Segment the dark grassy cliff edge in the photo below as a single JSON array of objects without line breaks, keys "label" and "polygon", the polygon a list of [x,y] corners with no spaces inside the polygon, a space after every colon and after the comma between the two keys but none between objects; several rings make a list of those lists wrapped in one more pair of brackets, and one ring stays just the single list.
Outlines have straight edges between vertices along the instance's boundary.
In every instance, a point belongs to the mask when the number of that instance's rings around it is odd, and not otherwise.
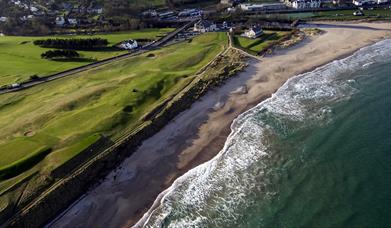
[{"label": "dark grassy cliff edge", "polygon": [[[115,144],[92,159],[84,163],[80,166],[75,164],[76,169],[69,175],[59,180],[43,193],[37,197],[29,204],[18,209],[18,211],[6,225],[10,227],[40,227],[58,214],[67,207],[112,170],[122,162],[124,158],[128,157],[135,151],[142,141],[152,136],[162,128],[172,119],[177,115],[188,108],[197,100],[210,89],[221,84],[227,79],[241,71],[246,65],[244,61],[244,56],[237,51],[229,49],[229,50],[221,54],[214,60],[198,73],[197,77],[180,93],[171,99],[160,105],[144,117],[145,121],[143,125],[136,129],[119,143]],[[79,163],[76,159],[74,162]]]}]

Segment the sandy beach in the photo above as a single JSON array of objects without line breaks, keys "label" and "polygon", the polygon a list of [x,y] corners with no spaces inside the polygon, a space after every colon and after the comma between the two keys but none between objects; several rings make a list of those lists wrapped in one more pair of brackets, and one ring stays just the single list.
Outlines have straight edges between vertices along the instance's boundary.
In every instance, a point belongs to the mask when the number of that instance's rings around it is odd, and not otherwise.
[{"label": "sandy beach", "polygon": [[315,25],[326,32],[320,35],[309,37],[301,43],[288,49],[276,50],[271,56],[266,56],[260,61],[252,59],[245,71],[231,79],[224,85],[209,92],[189,109],[178,116],[169,124],[157,134],[144,142],[142,146],[117,169],[112,172],[108,177],[85,195],[48,226],[53,227],[128,227],[134,225],[150,207],[160,193],[169,186],[176,178],[192,168],[214,157],[221,149],[230,131],[230,125],[237,116],[267,98],[291,77],[311,70],[334,60],[347,56],[361,48],[383,39],[391,38],[391,23],[331,23],[325,22]]}]

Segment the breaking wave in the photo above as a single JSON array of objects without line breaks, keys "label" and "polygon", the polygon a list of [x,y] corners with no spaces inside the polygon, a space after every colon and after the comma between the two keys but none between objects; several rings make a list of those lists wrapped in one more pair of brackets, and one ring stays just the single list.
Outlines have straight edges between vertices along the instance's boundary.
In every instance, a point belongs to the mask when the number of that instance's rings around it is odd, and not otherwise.
[{"label": "breaking wave", "polygon": [[385,40],[360,50],[351,56],[341,60],[336,60],[311,72],[299,75],[290,79],[271,97],[250,110],[240,115],[231,126],[232,132],[228,138],[222,151],[213,159],[189,171],[174,182],[170,188],[160,194],[154,205],[134,227],[234,227],[239,221],[244,222],[246,209],[253,206],[258,200],[271,198],[278,194],[278,189],[269,174],[273,171],[272,162],[278,154],[275,146],[281,138],[287,137],[297,131],[313,126],[320,126],[328,123],[333,120],[333,104],[347,100],[358,92],[354,72],[364,69],[373,63],[383,62],[391,56],[391,40]]}]

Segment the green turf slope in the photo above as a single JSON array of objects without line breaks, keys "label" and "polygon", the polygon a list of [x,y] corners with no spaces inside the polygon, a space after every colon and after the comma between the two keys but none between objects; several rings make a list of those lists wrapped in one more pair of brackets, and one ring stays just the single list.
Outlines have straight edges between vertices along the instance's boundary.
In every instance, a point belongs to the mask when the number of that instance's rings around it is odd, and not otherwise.
[{"label": "green turf slope", "polygon": [[114,50],[94,51],[78,51],[85,60],[81,61],[69,61],[71,62],[54,61],[42,59],[40,55],[44,52],[51,49],[46,48],[42,48],[33,44],[33,41],[38,39],[55,38],[96,38],[98,37],[109,40],[110,46],[118,43],[124,40],[131,39],[138,39],[142,38],[149,39],[155,39],[173,30],[174,29],[145,29],[145,30],[129,32],[123,32],[108,34],[102,34],[90,36],[89,35],[69,36],[34,37],[6,36],[0,37],[0,86],[11,83],[24,81],[32,75],[44,76],[87,64],[92,62],[95,60],[100,60],[122,54],[127,52],[125,51]]},{"label": "green turf slope", "polygon": [[98,139],[97,135],[105,135],[115,140],[125,133],[130,131],[143,122],[142,117],[152,110],[158,104],[182,90],[186,85],[194,79],[194,73],[211,61],[227,44],[227,36],[223,33],[209,33],[196,38],[191,42],[186,42],[174,45],[149,53],[93,69],[76,75],[61,79],[15,93],[0,95],[0,149],[0,166],[5,166],[21,160],[44,148],[49,148],[53,151],[37,165],[40,168],[55,167],[74,156],[84,148]]}]

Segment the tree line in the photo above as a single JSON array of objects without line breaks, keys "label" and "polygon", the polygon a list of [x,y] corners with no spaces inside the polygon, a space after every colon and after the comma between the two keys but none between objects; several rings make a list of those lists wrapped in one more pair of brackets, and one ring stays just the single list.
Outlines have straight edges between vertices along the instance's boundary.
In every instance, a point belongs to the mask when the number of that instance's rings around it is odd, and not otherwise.
[{"label": "tree line", "polygon": [[34,41],[34,45],[47,48],[54,48],[72,50],[91,50],[103,48],[106,48],[109,43],[107,39],[95,38],[91,38],[87,39],[54,39],[36,40]]},{"label": "tree line", "polygon": [[77,52],[73,50],[50,50],[41,54],[41,58],[48,59],[54,59],[65,58],[69,59],[76,58],[80,57],[80,54]]}]

